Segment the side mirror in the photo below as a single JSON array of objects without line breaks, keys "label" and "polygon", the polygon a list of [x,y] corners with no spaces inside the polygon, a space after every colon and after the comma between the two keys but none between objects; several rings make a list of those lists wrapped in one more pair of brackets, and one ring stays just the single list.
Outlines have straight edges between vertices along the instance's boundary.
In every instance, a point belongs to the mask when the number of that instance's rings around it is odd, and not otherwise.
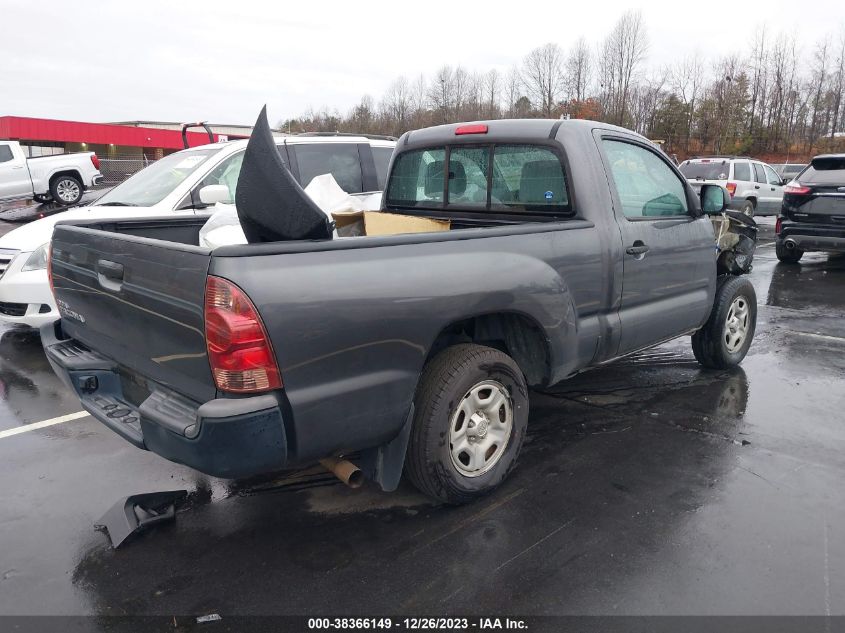
[{"label": "side mirror", "polygon": [[731,198],[727,189],[719,185],[709,184],[702,184],[700,194],[701,205],[703,213],[710,215],[717,214],[727,209],[730,204]]},{"label": "side mirror", "polygon": [[199,199],[204,205],[211,206],[217,203],[226,203],[231,202],[231,197],[229,189],[226,185],[208,185],[199,189]]}]

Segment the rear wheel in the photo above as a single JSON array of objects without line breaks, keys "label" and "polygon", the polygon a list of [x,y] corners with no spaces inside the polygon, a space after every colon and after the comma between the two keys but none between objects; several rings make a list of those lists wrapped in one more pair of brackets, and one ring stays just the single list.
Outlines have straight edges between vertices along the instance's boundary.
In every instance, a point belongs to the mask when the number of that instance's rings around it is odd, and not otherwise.
[{"label": "rear wheel", "polygon": [[527,428],[528,408],[527,387],[523,374],[512,358],[498,350],[475,344],[461,344],[446,349],[433,358],[425,367],[415,397],[415,413],[405,466],[405,470],[411,482],[424,494],[450,504],[466,503],[493,490],[502,482],[515,465]]},{"label": "rear wheel", "polygon": [[50,186],[50,192],[53,199],[60,204],[67,206],[75,204],[80,201],[83,192],[81,182],[73,176],[69,175],[61,175],[52,180]]},{"label": "rear wheel", "polygon": [[746,200],[740,208],[740,212],[750,217],[754,217],[755,207],[755,203],[751,200]]},{"label": "rear wheel", "polygon": [[719,284],[713,308],[706,324],[692,336],[692,347],[696,359],[703,367],[721,369],[738,365],[746,355],[755,334],[757,309],[756,296],[753,286],[746,278],[730,276]]},{"label": "rear wheel", "polygon": [[804,251],[797,248],[787,249],[782,240],[777,240],[775,246],[776,256],[781,262],[788,263],[797,263],[802,258]]}]

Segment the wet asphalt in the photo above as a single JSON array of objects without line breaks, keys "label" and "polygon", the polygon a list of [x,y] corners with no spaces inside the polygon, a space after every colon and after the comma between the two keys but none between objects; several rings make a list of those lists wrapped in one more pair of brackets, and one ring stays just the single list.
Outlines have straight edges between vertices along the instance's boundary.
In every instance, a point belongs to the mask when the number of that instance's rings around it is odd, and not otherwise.
[{"label": "wet asphalt", "polygon": [[[133,447],[88,417],[0,439],[0,614],[150,615],[397,614],[822,615],[845,612],[845,259],[809,253],[797,267],[776,263],[769,222],[759,247],[752,276],[760,306],[756,339],[740,369],[708,372],[697,366],[686,338],[581,375],[545,393],[532,394],[528,436],[517,469],[496,493],[466,507],[435,506],[405,483],[395,494],[384,494],[369,486],[355,492],[323,476],[305,473],[296,478],[230,482],[209,478]],[[6,329],[0,337],[0,431],[79,411],[78,401],[53,376],[35,334]],[[174,523],[155,528],[115,551],[92,524],[120,497],[135,493],[184,488],[190,492]]]}]

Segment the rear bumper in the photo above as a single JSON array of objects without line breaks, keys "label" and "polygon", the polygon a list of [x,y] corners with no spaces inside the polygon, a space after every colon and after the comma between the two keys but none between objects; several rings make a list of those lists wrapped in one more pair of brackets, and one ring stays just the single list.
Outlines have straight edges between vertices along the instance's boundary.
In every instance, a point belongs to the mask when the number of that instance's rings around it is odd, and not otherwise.
[{"label": "rear bumper", "polygon": [[103,181],[103,176],[102,174],[98,174],[94,176],[93,176],[90,187],[91,186],[96,186],[100,185]]},{"label": "rear bumper", "polygon": [[816,225],[810,225],[784,221],[780,232],[777,237],[779,242],[784,243],[789,240],[794,242],[796,248],[806,251],[845,252],[845,227],[831,227]]},{"label": "rear bumper", "polygon": [[132,406],[124,395],[120,375],[114,362],[71,339],[60,339],[60,320],[41,328],[41,336],[46,355],[53,369],[63,382],[77,394],[84,409],[100,422],[139,448],[151,451],[167,459],[216,477],[239,478],[282,469],[287,464],[288,450],[280,398],[273,394],[241,398],[218,398],[205,403],[196,403],[160,385],[151,385],[151,394],[138,406]]}]

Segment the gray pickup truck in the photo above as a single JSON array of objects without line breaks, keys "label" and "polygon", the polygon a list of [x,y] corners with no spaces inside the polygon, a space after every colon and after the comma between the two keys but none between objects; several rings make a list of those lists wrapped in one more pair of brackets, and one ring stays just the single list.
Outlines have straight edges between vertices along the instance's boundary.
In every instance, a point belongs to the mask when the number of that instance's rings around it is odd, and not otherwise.
[{"label": "gray pickup truck", "polygon": [[[214,476],[239,478],[318,462],[353,464],[385,490],[395,489],[403,471],[422,492],[448,503],[464,503],[498,486],[515,465],[529,420],[528,388],[552,385],[580,372],[676,337],[691,335],[694,355],[704,367],[722,368],[740,363],[753,341],[757,297],[745,277],[718,273],[714,228],[707,213],[720,213],[730,199],[723,188],[708,184],[696,195],[676,167],[650,141],[625,129],[589,121],[521,120],[438,126],[406,133],[398,143],[391,164],[381,212],[450,220],[450,231],[253,243],[208,249],[197,244],[204,217],[70,221],[56,226],[51,255],[51,280],[62,319],[41,329],[49,362],[91,415],[138,447]],[[245,186],[247,158],[238,187]]]}]

